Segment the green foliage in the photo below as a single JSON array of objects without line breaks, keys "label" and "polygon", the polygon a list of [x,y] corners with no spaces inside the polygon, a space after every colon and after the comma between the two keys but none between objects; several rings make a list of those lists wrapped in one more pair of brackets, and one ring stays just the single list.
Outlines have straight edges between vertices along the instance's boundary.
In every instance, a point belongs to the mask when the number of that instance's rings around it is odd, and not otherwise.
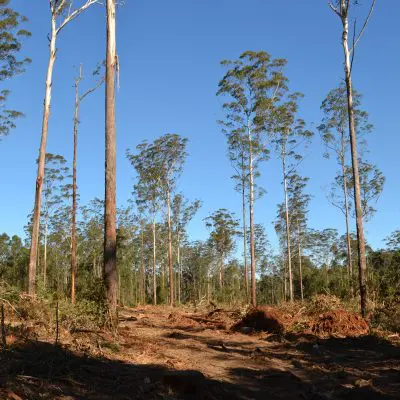
[{"label": "green foliage", "polygon": [[[27,22],[27,19],[11,8],[8,0],[0,0],[0,82],[2,82],[24,72],[25,66],[32,61],[28,58],[18,58],[22,49],[22,44],[21,40],[31,35],[29,31],[25,30],[21,26]],[[0,138],[8,134],[11,129],[15,128],[15,120],[23,115],[21,112],[8,109],[6,104],[10,91],[3,88],[0,92]]]}]

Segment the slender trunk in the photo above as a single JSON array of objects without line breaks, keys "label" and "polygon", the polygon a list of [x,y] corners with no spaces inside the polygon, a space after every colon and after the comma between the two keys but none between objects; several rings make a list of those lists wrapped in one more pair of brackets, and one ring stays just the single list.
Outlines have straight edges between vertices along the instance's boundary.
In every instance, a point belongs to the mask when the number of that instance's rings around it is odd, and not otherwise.
[{"label": "slender trunk", "polygon": [[211,289],[210,285],[211,287],[210,280],[210,273],[209,268],[208,266],[207,273],[207,303],[210,304],[211,298]]},{"label": "slender trunk", "polygon": [[223,256],[220,257],[219,268],[219,288],[221,292],[223,285],[223,272],[222,274],[223,266]]},{"label": "slender trunk", "polygon": [[105,132],[105,216],[104,245],[104,276],[110,314],[112,324],[115,325],[117,321],[117,281],[116,216],[116,138],[115,115],[115,72],[117,67],[116,44],[116,13],[115,0],[107,0],[107,39],[106,62],[106,98],[105,111],[106,115]]},{"label": "slender trunk", "polygon": [[140,281],[139,285],[140,291],[140,300],[141,304],[145,304],[145,277],[144,256],[144,225],[142,222],[141,242],[141,254],[140,275]]},{"label": "slender trunk", "polygon": [[271,303],[274,304],[274,276],[272,273],[271,282]]},{"label": "slender trunk", "polygon": [[350,141],[352,163],[354,186],[354,192],[356,219],[358,246],[358,262],[359,274],[360,302],[361,314],[365,317],[366,315],[367,303],[367,295],[366,274],[367,268],[366,263],[364,230],[361,200],[361,193],[357,151],[357,140],[355,126],[355,120],[353,102],[353,93],[351,73],[351,66],[350,53],[348,45],[348,23],[347,12],[346,16],[342,18],[343,26],[343,36],[342,41],[345,60],[345,76],[347,91],[349,121]]},{"label": "slender trunk", "polygon": [[157,292],[156,273],[156,230],[155,219],[154,217],[152,225],[153,237],[153,304],[157,306]]},{"label": "slender trunk", "polygon": [[300,290],[301,295],[301,299],[302,303],[304,301],[303,284],[302,265],[302,257],[301,238],[301,234],[299,222],[297,219],[298,242],[298,250],[299,270]]},{"label": "slender trunk", "polygon": [[348,279],[349,285],[349,291],[350,297],[354,297],[354,293],[352,279],[352,259],[351,242],[349,226],[349,212],[348,197],[347,178],[345,162],[344,153],[345,155],[345,146],[344,133],[343,131],[341,140],[342,146],[341,165],[342,169],[343,183],[343,191],[345,206],[345,211],[346,233],[347,258]]},{"label": "slender trunk", "polygon": [[43,280],[44,288],[46,288],[47,280],[47,246],[48,226],[48,214],[46,214],[45,220],[44,239],[44,245],[43,264]]},{"label": "slender trunk", "polygon": [[249,298],[249,288],[248,275],[247,254],[247,234],[246,229],[247,231],[246,222],[246,211],[245,190],[245,182],[243,179],[242,184],[242,206],[243,228],[243,245],[244,265],[245,283],[246,299],[248,302]]},{"label": "slender trunk", "polygon": [[98,277],[97,266],[96,257],[96,253],[93,253],[93,273],[95,277]]},{"label": "slender trunk", "polygon": [[54,66],[56,58],[56,39],[57,35],[56,30],[56,18],[52,14],[51,26],[50,53],[47,72],[42,124],[41,141],[39,152],[39,156],[36,183],[35,198],[32,225],[32,232],[30,252],[28,274],[28,291],[30,295],[35,295],[36,289],[36,263],[38,247],[40,223],[40,216],[43,182],[44,176],[45,160],[50,112],[52,85],[52,79]]},{"label": "slender trunk", "polygon": [[250,224],[250,246],[251,268],[251,305],[255,308],[257,304],[256,297],[256,266],[254,240],[254,186],[253,163],[253,158],[252,139],[251,130],[249,124],[248,125],[249,154],[249,185],[250,197],[249,202]]},{"label": "slender trunk", "polygon": [[289,211],[288,204],[287,178],[286,173],[286,165],[285,154],[282,157],[282,162],[284,181],[283,180],[284,185],[285,205],[285,215],[286,229],[287,251],[288,264],[289,284],[289,295],[291,303],[294,299],[293,292],[293,280],[292,273],[291,256],[290,233]]},{"label": "slender trunk", "polygon": [[167,198],[168,226],[168,256],[169,274],[169,278],[170,300],[170,306],[174,307],[174,284],[173,265],[172,242],[171,216],[170,197],[170,192],[168,188],[167,194]]},{"label": "slender trunk", "polygon": [[71,243],[71,303],[74,304],[75,302],[75,282],[77,266],[76,243],[76,224],[77,202],[77,145],[78,135],[79,113],[79,107],[80,103],[79,98],[79,83],[82,76],[82,69],[80,69],[80,76],[76,79],[75,84],[75,110],[74,119],[73,142],[73,183],[72,187],[73,191],[72,200],[72,220]]},{"label": "slender trunk", "polygon": [[178,274],[178,303],[181,304],[181,294],[182,276],[182,270],[180,256],[180,233],[178,229],[177,238],[177,254]]},{"label": "slender trunk", "polygon": [[286,261],[284,256],[282,256],[284,269],[284,300],[286,303],[287,299],[287,274]]}]

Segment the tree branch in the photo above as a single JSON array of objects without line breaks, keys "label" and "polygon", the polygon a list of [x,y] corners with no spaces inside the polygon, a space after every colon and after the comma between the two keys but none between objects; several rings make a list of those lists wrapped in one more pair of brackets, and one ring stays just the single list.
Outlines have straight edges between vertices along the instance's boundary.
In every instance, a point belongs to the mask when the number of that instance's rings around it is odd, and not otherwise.
[{"label": "tree branch", "polygon": [[355,41],[353,37],[353,43],[354,43],[351,49],[350,48],[350,52],[353,52],[364,32],[371,18],[376,2],[376,0],[372,0],[372,2],[368,15],[358,36],[356,40]]},{"label": "tree branch", "polygon": [[83,6],[68,14],[68,15],[57,29],[55,34],[58,34],[66,25],[77,17],[90,6],[99,2],[99,0],[87,0],[87,1]]},{"label": "tree branch", "polygon": [[336,13],[341,19],[341,15],[337,8],[330,2],[328,1],[327,3],[334,13]]}]

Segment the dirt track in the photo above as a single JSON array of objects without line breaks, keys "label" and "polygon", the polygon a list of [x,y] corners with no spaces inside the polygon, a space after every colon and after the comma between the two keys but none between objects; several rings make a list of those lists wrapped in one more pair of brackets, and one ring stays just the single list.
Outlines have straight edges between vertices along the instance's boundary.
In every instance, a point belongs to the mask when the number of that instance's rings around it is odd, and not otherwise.
[{"label": "dirt track", "polygon": [[233,320],[233,316],[189,314],[164,308],[146,307],[121,311],[121,316],[124,321],[120,325],[117,345],[105,334],[74,333],[69,339],[64,339],[62,348],[41,340],[22,343],[11,350],[1,353],[0,380],[0,398],[17,400],[24,399],[181,399],[359,399],[400,399],[400,347],[372,336],[338,339],[319,339],[312,335],[277,337],[264,334],[250,335],[224,330]]}]

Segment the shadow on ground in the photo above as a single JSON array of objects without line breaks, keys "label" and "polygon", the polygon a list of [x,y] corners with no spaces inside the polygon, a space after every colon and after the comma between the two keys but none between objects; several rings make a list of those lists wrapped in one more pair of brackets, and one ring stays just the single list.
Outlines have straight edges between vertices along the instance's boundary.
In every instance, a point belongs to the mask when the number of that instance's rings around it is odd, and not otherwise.
[{"label": "shadow on ground", "polygon": [[[156,365],[137,365],[101,358],[79,355],[61,347],[38,341],[33,341],[18,345],[0,353],[0,399],[26,400],[47,399],[65,400],[82,399],[96,400],[121,399],[323,399],[400,399],[399,348],[372,337],[356,339],[335,339],[321,340],[317,343],[297,338],[296,342],[287,342],[270,347],[270,353],[262,349],[255,368],[253,363],[247,367],[230,369],[230,382],[222,382],[207,378],[197,371],[175,371]],[[216,357],[228,360],[236,350],[241,356],[247,352],[230,342],[221,346],[210,339],[209,346],[215,346]],[[293,361],[293,368],[280,370],[272,367],[268,357],[280,358]],[[175,338],[184,342],[187,337],[183,334]],[[255,356],[253,351],[249,357]]]}]

